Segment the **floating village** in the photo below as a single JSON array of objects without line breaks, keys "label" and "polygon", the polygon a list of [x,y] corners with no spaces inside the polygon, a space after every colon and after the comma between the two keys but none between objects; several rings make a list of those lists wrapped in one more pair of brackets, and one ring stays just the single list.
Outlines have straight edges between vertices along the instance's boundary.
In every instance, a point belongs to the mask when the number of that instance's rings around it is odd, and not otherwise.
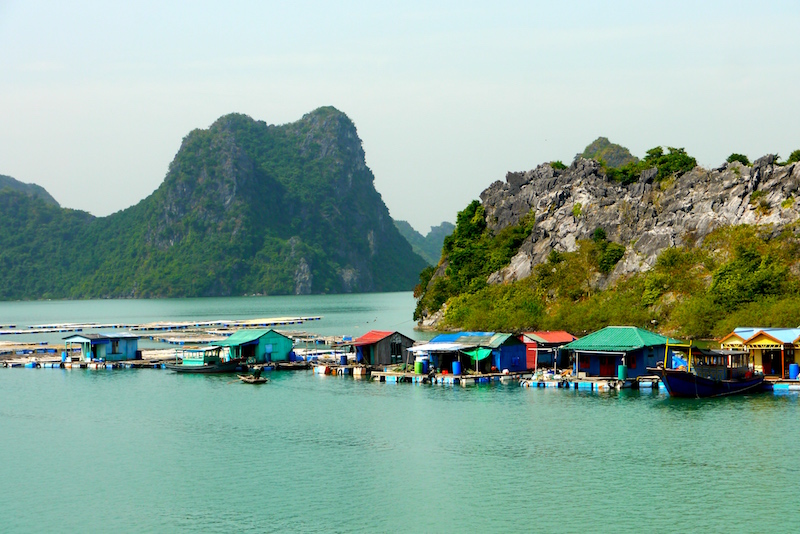
[{"label": "floating village", "polygon": [[[243,382],[258,384],[267,382],[265,371],[307,370],[319,375],[343,376],[385,383],[400,383],[465,386],[495,382],[516,382],[523,387],[559,388],[598,392],[628,388],[666,391],[674,397],[714,397],[740,393],[800,391],[800,367],[795,360],[795,348],[800,348],[800,328],[740,327],[718,341],[700,347],[634,326],[609,326],[580,338],[564,331],[543,331],[519,333],[471,332],[442,333],[423,343],[396,331],[371,331],[359,337],[337,336],[325,337],[290,329],[322,317],[293,317],[283,318],[195,322],[161,322],[142,324],[56,324],[21,327],[13,325],[0,326],[0,366],[5,368],[110,370],[140,368],[162,369],[180,373],[236,373]],[[66,334],[60,343],[18,343],[7,339],[20,334]],[[139,349],[139,339],[148,339],[168,348]]]}]

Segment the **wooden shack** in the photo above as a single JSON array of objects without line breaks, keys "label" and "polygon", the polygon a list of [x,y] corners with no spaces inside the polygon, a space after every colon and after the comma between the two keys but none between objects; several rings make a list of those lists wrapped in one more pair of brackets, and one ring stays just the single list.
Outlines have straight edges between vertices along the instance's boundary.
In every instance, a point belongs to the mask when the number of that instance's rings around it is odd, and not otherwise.
[{"label": "wooden shack", "polygon": [[357,362],[375,366],[388,365],[403,363],[413,363],[413,358],[407,350],[414,344],[414,340],[398,332],[373,330],[354,340],[349,344],[355,349]]}]

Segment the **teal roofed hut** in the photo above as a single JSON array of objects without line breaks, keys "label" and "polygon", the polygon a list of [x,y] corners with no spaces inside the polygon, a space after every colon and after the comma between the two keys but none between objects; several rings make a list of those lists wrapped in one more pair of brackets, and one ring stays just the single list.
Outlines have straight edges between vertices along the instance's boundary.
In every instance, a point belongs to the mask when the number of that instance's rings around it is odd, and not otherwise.
[{"label": "teal roofed hut", "polygon": [[620,366],[624,366],[627,377],[634,378],[638,376],[648,375],[647,367],[655,367],[658,362],[663,362],[668,345],[682,345],[682,341],[664,336],[641,328],[630,326],[609,326],[570,343],[562,347],[572,352],[572,368],[577,377],[581,373],[588,377],[615,378],[619,376]]},{"label": "teal roofed hut", "polygon": [[244,329],[236,332],[226,339],[214,344],[221,347],[229,347],[231,359],[244,358],[247,364],[259,364],[274,361],[289,361],[289,353],[293,350],[294,344],[293,340],[285,335],[271,329],[267,330],[261,329]]}]

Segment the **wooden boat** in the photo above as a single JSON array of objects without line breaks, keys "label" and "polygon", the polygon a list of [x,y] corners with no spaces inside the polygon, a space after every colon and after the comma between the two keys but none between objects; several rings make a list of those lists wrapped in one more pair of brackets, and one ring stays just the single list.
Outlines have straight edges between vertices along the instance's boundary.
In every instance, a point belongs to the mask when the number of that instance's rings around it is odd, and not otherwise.
[{"label": "wooden boat", "polygon": [[[176,362],[175,364],[166,364],[166,368],[179,373],[200,374],[223,373],[233,373],[237,371],[246,370],[246,364],[242,358],[226,359],[221,357],[221,347],[215,347],[213,346],[196,349],[186,349],[176,352]],[[176,363],[180,358],[180,363]]]},{"label": "wooden boat", "polygon": [[199,365],[187,365],[182,363],[176,364],[166,364],[166,368],[179,373],[195,373],[199,374],[222,373],[232,373],[242,370],[243,364],[241,360],[235,360],[233,361]]},{"label": "wooden boat", "polygon": [[253,384],[261,384],[267,382],[269,378],[252,375],[237,375],[240,380],[244,383]]},{"label": "wooden boat", "polygon": [[689,347],[687,365],[674,369],[659,367],[647,369],[660,377],[670,396],[677,397],[699,398],[718,397],[738,394],[759,392],[763,391],[764,375],[753,371],[750,362],[750,355],[746,352],[726,350],[706,350]]}]

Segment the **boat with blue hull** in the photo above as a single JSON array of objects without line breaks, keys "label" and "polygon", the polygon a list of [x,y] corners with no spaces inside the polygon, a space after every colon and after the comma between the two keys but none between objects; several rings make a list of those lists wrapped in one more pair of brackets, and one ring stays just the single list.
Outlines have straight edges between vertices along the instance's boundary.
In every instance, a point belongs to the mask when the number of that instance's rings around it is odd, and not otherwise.
[{"label": "boat with blue hull", "polygon": [[736,394],[762,392],[764,385],[764,375],[755,375],[748,379],[716,380],[702,377],[692,372],[670,369],[653,369],[652,371],[661,379],[670,396],[677,397],[701,398],[726,396]]},{"label": "boat with blue hull", "polygon": [[755,373],[752,366],[749,353],[741,351],[721,350],[708,350],[688,347],[686,364],[674,369],[659,367],[648,369],[661,380],[670,396],[689,398],[709,398],[764,391],[764,374]]}]

